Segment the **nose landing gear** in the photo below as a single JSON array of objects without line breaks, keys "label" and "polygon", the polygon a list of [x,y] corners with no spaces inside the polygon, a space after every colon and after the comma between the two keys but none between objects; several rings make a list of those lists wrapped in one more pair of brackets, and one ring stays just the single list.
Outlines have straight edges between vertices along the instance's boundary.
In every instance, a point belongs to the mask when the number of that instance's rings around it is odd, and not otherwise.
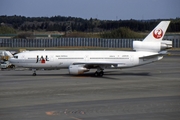
[{"label": "nose landing gear", "polygon": [[32,69],[33,73],[32,75],[34,76],[38,75],[36,73],[36,69]]}]

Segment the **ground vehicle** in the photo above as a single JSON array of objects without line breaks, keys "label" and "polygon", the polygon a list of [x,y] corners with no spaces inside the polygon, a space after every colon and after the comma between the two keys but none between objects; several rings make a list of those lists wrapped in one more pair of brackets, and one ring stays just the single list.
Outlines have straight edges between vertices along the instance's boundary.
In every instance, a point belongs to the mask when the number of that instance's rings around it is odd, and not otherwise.
[{"label": "ground vehicle", "polygon": [[15,66],[8,61],[1,61],[0,69],[1,67],[1,69],[14,68]]},{"label": "ground vehicle", "polygon": [[0,68],[3,69],[10,68],[14,68],[15,66],[8,61],[9,59],[13,57],[13,55],[9,52],[11,51],[1,50],[0,51]]}]

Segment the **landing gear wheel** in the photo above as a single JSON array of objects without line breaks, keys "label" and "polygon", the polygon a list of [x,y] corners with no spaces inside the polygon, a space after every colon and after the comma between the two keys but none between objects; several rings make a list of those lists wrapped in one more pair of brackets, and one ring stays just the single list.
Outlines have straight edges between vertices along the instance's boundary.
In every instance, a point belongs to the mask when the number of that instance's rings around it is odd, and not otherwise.
[{"label": "landing gear wheel", "polygon": [[33,73],[33,76],[36,76],[36,73]]},{"label": "landing gear wheel", "polygon": [[94,74],[95,78],[96,77],[98,76],[98,72],[96,71]]},{"label": "landing gear wheel", "polygon": [[94,76],[98,77],[102,77],[104,74],[104,72],[103,71],[97,72],[97,70],[94,74]]},{"label": "landing gear wheel", "polygon": [[99,75],[101,78],[104,74],[104,72],[102,70],[100,73],[99,71]]},{"label": "landing gear wheel", "polygon": [[36,76],[37,74],[36,73],[36,69],[31,69],[33,70],[33,74],[31,75]]}]

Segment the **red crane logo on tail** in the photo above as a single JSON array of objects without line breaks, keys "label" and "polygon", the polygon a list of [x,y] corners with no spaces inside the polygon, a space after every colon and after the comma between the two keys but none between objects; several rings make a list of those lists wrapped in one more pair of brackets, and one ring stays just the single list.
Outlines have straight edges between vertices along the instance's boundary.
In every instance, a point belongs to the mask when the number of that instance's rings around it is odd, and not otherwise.
[{"label": "red crane logo on tail", "polygon": [[163,30],[161,29],[155,29],[153,32],[153,34],[154,38],[159,39],[163,36]]}]

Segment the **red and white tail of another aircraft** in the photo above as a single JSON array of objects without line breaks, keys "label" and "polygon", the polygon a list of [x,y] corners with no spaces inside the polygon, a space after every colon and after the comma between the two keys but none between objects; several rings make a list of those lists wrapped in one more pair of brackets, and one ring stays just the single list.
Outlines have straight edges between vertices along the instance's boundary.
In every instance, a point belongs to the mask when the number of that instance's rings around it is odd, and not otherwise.
[{"label": "red and white tail of another aircraft", "polygon": [[133,44],[133,50],[135,51],[124,51],[102,50],[94,50],[86,51],[88,50],[82,51],[84,50],[72,51],[28,51],[17,54],[12,58],[10,60],[11,63],[15,65],[20,67],[31,68],[34,70],[33,74],[35,77],[36,73],[36,69],[51,69],[66,68],[68,69],[70,74],[75,75],[83,74],[84,72],[88,72],[89,70],[94,68],[98,70],[93,74],[96,76],[103,76],[105,68],[116,69],[128,68],[147,64],[156,61],[161,60],[163,57],[164,53],[166,53],[166,50],[172,47],[172,41],[162,40],[165,33],[170,22],[171,21],[162,21],[155,27],[143,41],[134,41]]}]

